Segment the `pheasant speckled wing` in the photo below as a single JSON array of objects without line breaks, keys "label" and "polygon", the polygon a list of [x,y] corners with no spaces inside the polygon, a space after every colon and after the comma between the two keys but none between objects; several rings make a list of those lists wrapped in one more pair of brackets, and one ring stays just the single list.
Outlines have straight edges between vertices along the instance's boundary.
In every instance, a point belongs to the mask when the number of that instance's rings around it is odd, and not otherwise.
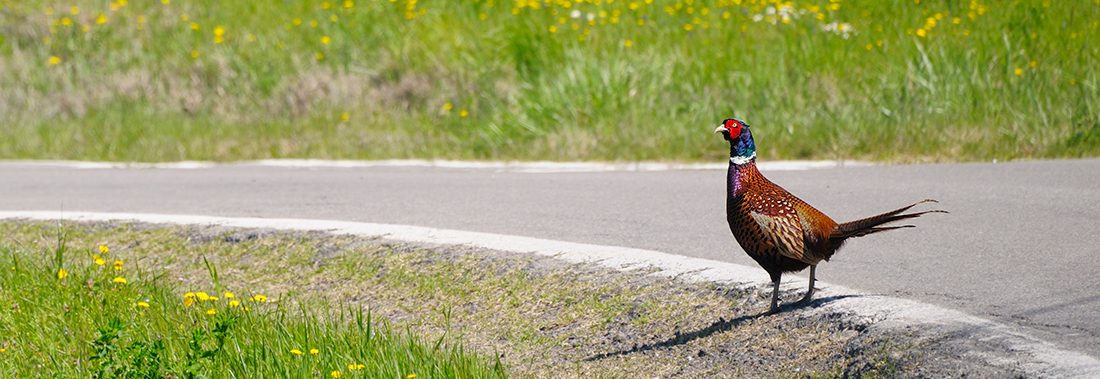
[{"label": "pheasant speckled wing", "polygon": [[790,203],[782,200],[783,196],[762,196],[755,194],[747,194],[746,199],[750,206],[750,215],[758,224],[768,240],[777,247],[778,252],[784,256],[811,264],[818,263],[806,255],[806,248],[801,220],[798,214]]}]

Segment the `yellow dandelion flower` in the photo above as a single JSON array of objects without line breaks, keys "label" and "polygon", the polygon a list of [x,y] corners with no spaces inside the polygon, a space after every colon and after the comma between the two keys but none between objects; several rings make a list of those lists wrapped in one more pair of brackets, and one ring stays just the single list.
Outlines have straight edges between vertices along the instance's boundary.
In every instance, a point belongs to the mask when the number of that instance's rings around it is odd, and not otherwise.
[{"label": "yellow dandelion flower", "polygon": [[234,298],[235,296],[236,295],[230,292],[224,292],[224,294],[225,298],[230,299]]},{"label": "yellow dandelion flower", "polygon": [[61,20],[61,24],[66,26],[70,26],[72,25],[72,21],[67,17],[63,17]]},{"label": "yellow dandelion flower", "polygon": [[322,9],[329,9],[333,7],[333,4],[330,3],[326,1],[324,2],[322,2]]},{"label": "yellow dandelion flower", "polygon": [[107,245],[99,245],[99,250],[103,253],[108,253],[109,251],[109,249]]},{"label": "yellow dandelion flower", "polygon": [[300,18],[295,18],[292,20],[292,24],[296,26],[297,26],[301,25],[302,21]]},{"label": "yellow dandelion flower", "polygon": [[487,19],[487,15],[484,13],[480,13],[478,16],[479,20],[481,20],[483,21]]},{"label": "yellow dandelion flower", "polygon": [[205,312],[205,314],[210,315],[216,315],[217,312],[216,309],[212,308]]},{"label": "yellow dandelion flower", "polygon": [[200,30],[200,25],[194,22],[191,22],[190,25],[190,29],[195,30]]},{"label": "yellow dandelion flower", "polygon": [[192,298],[196,297],[196,294],[191,292],[189,292],[184,295],[185,300],[187,298]]},{"label": "yellow dandelion flower", "polygon": [[116,260],[113,264],[115,270],[122,270],[123,263],[122,261],[118,261]]},{"label": "yellow dandelion flower", "polygon": [[68,276],[68,275],[67,271],[62,268],[57,272],[57,275],[59,279],[63,279]]},{"label": "yellow dandelion flower", "polygon": [[121,277],[115,277],[112,281],[116,283],[125,284],[127,283],[127,280],[125,278]]},{"label": "yellow dandelion flower", "polygon": [[350,8],[354,7],[354,1],[350,0],[346,0],[345,2],[344,0],[344,7],[346,8]]},{"label": "yellow dandelion flower", "polygon": [[865,46],[866,50],[872,50],[873,46],[873,44],[869,43]]},{"label": "yellow dandelion flower", "polygon": [[79,8],[76,6],[72,6],[70,9],[70,13],[73,15],[78,15],[79,13]]},{"label": "yellow dandelion flower", "polygon": [[637,23],[640,26],[644,26],[645,22],[645,20],[643,19],[639,19],[638,18]]},{"label": "yellow dandelion flower", "polygon": [[99,24],[103,24],[107,22],[108,20],[106,16],[101,14],[96,19],[96,23]]},{"label": "yellow dandelion flower", "polygon": [[252,297],[252,300],[259,302],[264,302],[268,299],[266,296],[262,295],[256,295]]},{"label": "yellow dandelion flower", "polygon": [[194,302],[195,301],[193,297],[189,297],[191,298],[185,298],[184,302],[184,306],[186,307],[190,307]]},{"label": "yellow dandelion flower", "polygon": [[224,35],[225,31],[225,29],[221,26],[217,26],[214,30],[214,35],[216,36],[220,36]]},{"label": "yellow dandelion flower", "polygon": [[341,115],[341,121],[345,122],[349,120],[350,118],[350,114],[347,112],[342,112]]},{"label": "yellow dandelion flower", "polygon": [[415,374],[410,374],[406,376],[406,379],[413,379],[417,377],[417,375]]},{"label": "yellow dandelion flower", "polygon": [[189,15],[187,14],[182,14],[180,17],[180,21],[183,22],[185,22],[189,20]]},{"label": "yellow dandelion flower", "polygon": [[49,65],[56,65],[60,63],[60,62],[59,58],[55,56],[51,56],[48,61]]},{"label": "yellow dandelion flower", "polygon": [[468,113],[467,111],[463,109],[459,113],[460,117],[467,117]]},{"label": "yellow dandelion flower", "polygon": [[238,307],[240,304],[240,302],[236,300],[233,300],[229,302],[229,306],[234,307]]},{"label": "yellow dandelion flower", "polygon": [[204,292],[198,292],[194,295],[196,296],[198,300],[202,301],[206,301],[210,299],[210,296]]},{"label": "yellow dandelion flower", "polygon": [[623,44],[626,47],[631,47],[633,44],[632,40],[628,40],[630,39],[626,40],[625,40]]},{"label": "yellow dandelion flower", "polygon": [[321,52],[317,52],[315,56],[316,60],[323,60],[324,58],[324,54]]},{"label": "yellow dandelion flower", "polygon": [[290,352],[293,354],[298,355],[302,355],[303,353],[303,352],[297,349],[292,349]]},{"label": "yellow dandelion flower", "polygon": [[139,302],[138,301],[137,306],[147,308],[149,307],[149,303],[145,302]]},{"label": "yellow dandelion flower", "polygon": [[246,41],[251,42],[252,42],[256,41],[256,37],[255,35],[250,33],[250,34],[247,35],[246,40]]},{"label": "yellow dandelion flower", "polygon": [[1033,60],[1029,63],[1029,66],[1033,68],[1037,67],[1038,64],[1037,61]]},{"label": "yellow dandelion flower", "polygon": [[444,104],[443,109],[444,111],[448,111],[452,109],[453,109],[453,104],[448,102]]},{"label": "yellow dandelion flower", "polygon": [[313,355],[319,354],[319,350],[316,348],[312,348],[309,350],[310,354],[315,354]]},{"label": "yellow dandelion flower", "polygon": [[97,257],[94,262],[96,265],[101,266],[105,265],[105,263],[106,263],[104,259]]},{"label": "yellow dandelion flower", "polygon": [[339,370],[335,370],[330,373],[332,378],[340,378],[342,374],[341,373]]},{"label": "yellow dandelion flower", "polygon": [[921,28],[916,31],[916,34],[920,37],[926,37],[927,33],[927,32],[925,29]]},{"label": "yellow dandelion flower", "polygon": [[338,17],[335,15],[331,15],[329,18],[330,22],[332,22],[334,23],[338,21]]},{"label": "yellow dandelion flower", "polygon": [[317,27],[318,26],[318,22],[315,20],[311,20],[310,24],[312,28],[313,27]]},{"label": "yellow dandelion flower", "polygon": [[955,24],[960,24],[961,22],[961,18],[959,17],[955,17],[952,19],[952,23]]},{"label": "yellow dandelion flower", "polygon": [[550,25],[548,29],[550,33],[556,33],[558,30],[558,28],[554,25]]},{"label": "yellow dandelion flower", "polygon": [[224,37],[220,35],[216,35],[214,38],[214,42],[217,44],[224,42]]},{"label": "yellow dandelion flower", "polygon": [[364,366],[366,365],[352,363],[348,366],[349,370],[360,370],[366,367]]},{"label": "yellow dandelion flower", "polygon": [[47,6],[45,9],[45,14],[49,16],[54,14],[54,8],[51,6]]},{"label": "yellow dandelion flower", "polygon": [[1016,68],[1015,70],[1015,74],[1018,76],[1022,76],[1023,72],[1023,69],[1021,68]]},{"label": "yellow dandelion flower", "polygon": [[831,3],[828,7],[828,9],[835,11],[838,11],[840,8],[840,4],[838,3]]},{"label": "yellow dandelion flower", "polygon": [[321,40],[320,40],[322,44],[329,44],[331,41],[330,37],[326,36],[322,36]]},{"label": "yellow dandelion flower", "polygon": [[685,24],[684,29],[686,31],[692,31],[693,29],[693,28],[692,24],[688,23],[689,24]]},{"label": "yellow dandelion flower", "polygon": [[164,5],[170,4],[170,0],[161,0],[162,4],[166,4]]}]

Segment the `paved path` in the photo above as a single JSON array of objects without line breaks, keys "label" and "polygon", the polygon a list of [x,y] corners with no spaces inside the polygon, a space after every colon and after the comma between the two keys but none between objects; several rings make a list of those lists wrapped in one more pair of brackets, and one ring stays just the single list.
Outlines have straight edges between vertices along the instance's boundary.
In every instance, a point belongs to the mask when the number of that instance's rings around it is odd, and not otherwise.
[{"label": "paved path", "polygon": [[[724,170],[698,170],[523,173],[495,168],[396,167],[294,168],[239,164],[193,169],[82,169],[64,166],[10,162],[0,164],[0,211],[55,210],[320,219],[399,224],[514,235],[593,244],[631,247],[755,266],[730,235],[724,219]],[[913,222],[919,227],[855,239],[818,270],[820,280],[872,292],[928,302],[1017,326],[1062,347],[1100,357],[1100,178],[1100,160],[858,167],[798,171],[763,171],[769,178],[837,220],[845,221],[890,210],[924,198],[937,198],[950,215],[932,214]]]}]

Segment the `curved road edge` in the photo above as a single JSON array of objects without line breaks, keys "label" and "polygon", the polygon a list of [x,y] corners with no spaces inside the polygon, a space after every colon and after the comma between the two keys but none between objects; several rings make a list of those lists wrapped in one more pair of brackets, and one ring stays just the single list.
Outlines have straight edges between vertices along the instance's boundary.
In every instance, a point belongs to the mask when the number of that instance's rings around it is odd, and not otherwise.
[{"label": "curved road edge", "polygon": [[[121,213],[36,211],[0,211],[0,220],[16,219],[90,221],[119,221],[130,220],[157,224],[202,225],[306,231],[326,231],[330,233],[382,238],[415,243],[441,245],[463,245],[494,250],[550,256],[572,263],[595,264],[620,271],[641,270],[654,270],[653,275],[697,282],[711,282],[729,285],[758,286],[768,283],[768,276],[760,269],[724,262],[680,256],[648,250],[567,242],[525,237],[400,225],[321,220],[214,217],[210,216]],[[980,339],[984,346],[996,346],[998,350],[1012,353],[1012,359],[978,351],[973,355],[994,365],[1014,365],[1036,377],[1073,378],[1100,378],[1100,360],[1081,353],[1062,349],[1049,342],[1032,337],[1008,325],[920,302],[884,296],[867,294],[854,289],[820,282],[816,285],[826,287],[819,291],[819,298],[831,298],[818,309],[825,311],[843,312],[870,319],[889,327],[917,327],[921,330],[935,329],[974,339]],[[788,280],[784,287],[800,288],[805,280]]]}]

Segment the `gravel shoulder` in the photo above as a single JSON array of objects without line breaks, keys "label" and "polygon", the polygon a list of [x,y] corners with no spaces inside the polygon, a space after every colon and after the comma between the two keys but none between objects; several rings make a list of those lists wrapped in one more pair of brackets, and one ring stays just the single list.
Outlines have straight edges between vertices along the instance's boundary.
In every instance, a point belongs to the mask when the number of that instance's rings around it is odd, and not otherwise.
[{"label": "gravel shoulder", "polygon": [[[428,338],[462,344],[468,351],[501,357],[513,377],[649,377],[672,378],[715,377],[895,377],[904,378],[949,377],[1006,378],[1031,376],[1015,361],[1011,347],[980,336],[981,331],[897,324],[834,309],[828,304],[844,300],[844,296],[831,296],[766,317],[769,286],[688,281],[663,277],[648,269],[621,271],[595,265],[572,263],[556,258],[460,246],[430,245],[327,233],[234,228],[218,226],[186,226],[109,222],[51,222],[6,220],[0,226],[5,243],[25,245],[32,241],[55,241],[60,229],[73,251],[88,251],[102,243],[111,246],[112,253],[147,270],[163,270],[165,279],[185,288],[206,285],[209,280],[203,256],[216,266],[222,283],[229,288],[250,288],[278,295],[272,300],[292,299],[320,300],[339,307],[365,308],[392,325]],[[785,298],[792,299],[801,294],[787,291]]]}]

